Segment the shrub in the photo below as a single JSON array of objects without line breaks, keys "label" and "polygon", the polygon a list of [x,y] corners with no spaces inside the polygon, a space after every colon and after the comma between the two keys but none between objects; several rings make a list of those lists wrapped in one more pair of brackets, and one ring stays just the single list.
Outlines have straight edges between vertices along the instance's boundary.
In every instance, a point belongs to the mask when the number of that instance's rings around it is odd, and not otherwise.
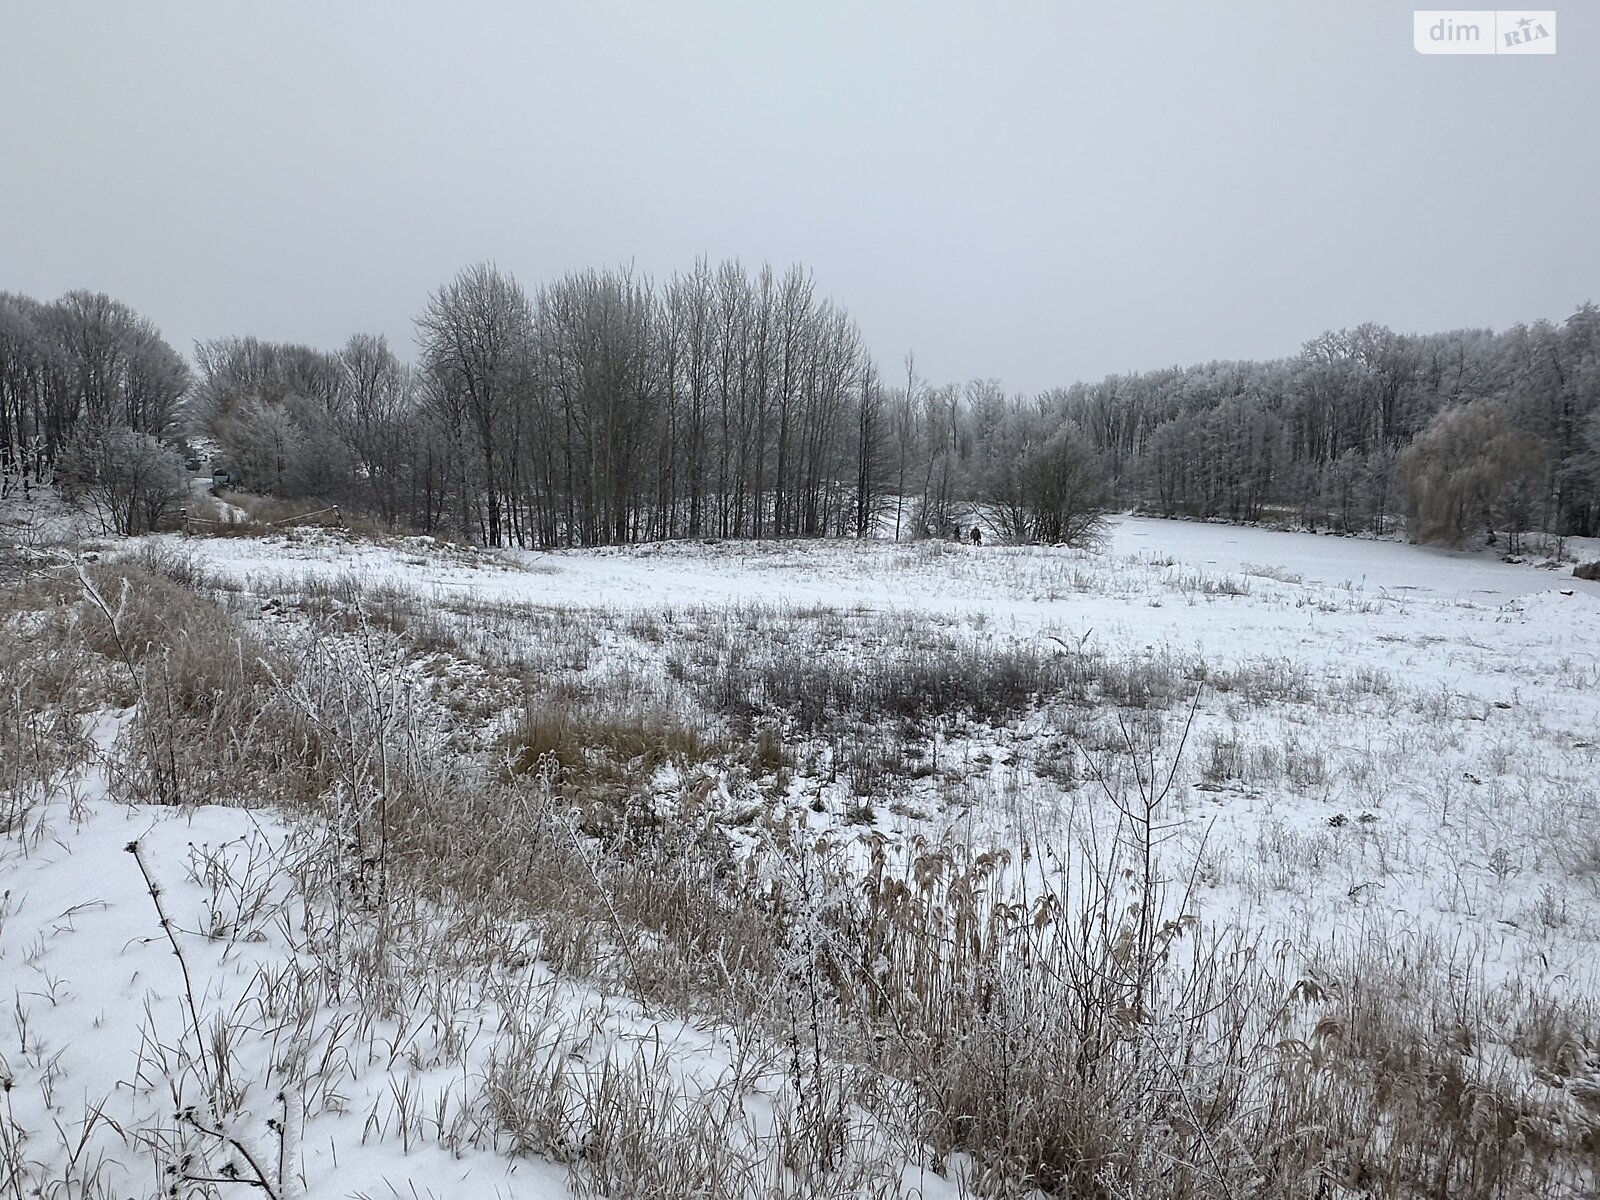
[{"label": "shrub", "polygon": [[998,533],[1005,537],[1090,548],[1103,542],[1109,505],[1109,492],[1091,444],[1077,428],[1068,425],[1046,436],[1033,430],[1035,441],[1024,430],[1011,430],[1011,436],[1022,440],[995,455],[986,475],[986,497],[990,503],[990,521]]},{"label": "shrub", "polygon": [[180,453],[155,438],[120,425],[93,424],[80,428],[58,462],[57,477],[64,496],[72,503],[95,514],[107,529],[127,537],[156,529],[183,504],[188,492],[188,479]]},{"label": "shrub", "polygon": [[841,657],[822,659],[803,654],[784,654],[760,659],[732,658],[724,661],[709,683],[713,700],[723,711],[747,717],[777,710],[792,716],[801,730],[810,733],[825,730],[836,717],[847,715],[870,720],[888,718],[924,719],[955,714],[993,722],[1024,713],[1042,696],[1062,689],[1071,676],[1064,658],[1027,647],[990,648],[967,644],[948,648],[914,648],[880,657],[868,664]]}]

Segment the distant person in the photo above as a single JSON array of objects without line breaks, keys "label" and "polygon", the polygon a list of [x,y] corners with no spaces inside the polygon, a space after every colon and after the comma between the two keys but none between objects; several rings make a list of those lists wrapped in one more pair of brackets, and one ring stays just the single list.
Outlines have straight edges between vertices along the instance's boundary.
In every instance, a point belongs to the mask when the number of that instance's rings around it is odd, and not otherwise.
[{"label": "distant person", "polygon": [[970,538],[972,544],[977,545],[982,543],[982,533],[980,527],[974,526],[971,531]]}]

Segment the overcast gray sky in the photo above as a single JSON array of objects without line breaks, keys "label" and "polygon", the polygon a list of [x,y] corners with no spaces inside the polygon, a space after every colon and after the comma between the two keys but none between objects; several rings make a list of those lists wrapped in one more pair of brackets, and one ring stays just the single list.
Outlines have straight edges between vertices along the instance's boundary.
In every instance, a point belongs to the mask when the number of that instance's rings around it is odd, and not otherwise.
[{"label": "overcast gray sky", "polygon": [[1555,57],[1419,56],[1411,46],[1411,6],[1380,0],[1143,3],[676,0],[458,3],[0,0],[0,288],[48,298],[75,286],[109,291],[152,318],[176,345],[234,332],[334,347],[357,329],[387,333],[405,355],[427,293],[467,263],[490,258],[531,286],[573,268],[627,263],[661,276],[703,255],[812,266],[822,291],[848,307],[891,376],[908,348],[934,381],[987,376],[1024,391],[1111,373],[1215,358],[1284,355],[1321,330],[1375,319],[1411,331],[1561,317],[1600,292],[1600,52],[1593,3],[1560,8]]}]

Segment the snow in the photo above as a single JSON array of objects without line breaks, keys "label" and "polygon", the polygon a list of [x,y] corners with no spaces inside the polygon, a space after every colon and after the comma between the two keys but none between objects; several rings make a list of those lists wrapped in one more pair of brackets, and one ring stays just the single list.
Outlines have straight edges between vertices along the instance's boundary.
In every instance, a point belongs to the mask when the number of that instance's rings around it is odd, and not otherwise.
[{"label": "snow", "polygon": [[[782,1083],[750,1071],[727,1032],[652,1013],[632,1001],[556,978],[539,962],[492,979],[441,978],[431,963],[391,968],[403,997],[394,1018],[350,995],[330,997],[329,962],[313,953],[305,930],[317,901],[298,891],[292,863],[321,851],[306,831],[271,815],[209,805],[179,810],[105,800],[105,757],[100,757],[30,824],[31,836],[0,843],[0,974],[12,1020],[0,1039],[0,1078],[6,1086],[0,1129],[7,1179],[96,1196],[164,1196],[173,1179],[156,1175],[158,1164],[184,1161],[191,1177],[250,1178],[257,1165],[278,1196],[318,1200],[476,1196],[508,1200],[550,1200],[571,1195],[568,1171],[536,1154],[512,1154],[485,1111],[483,1085],[495,1059],[517,1043],[531,1047],[534,1059],[593,1081],[605,1068],[647,1062],[670,1103],[693,1105],[739,1081],[756,1137]],[[905,1185],[928,1200],[955,1196],[946,1179],[907,1166]],[[131,712],[100,720],[92,734],[104,753]],[[302,1079],[284,1065],[298,1053],[319,1067]],[[228,1111],[220,1114],[207,1098],[219,1091],[234,1095]],[[225,1186],[223,1195],[263,1194],[254,1183]],[[426,996],[448,996],[430,1010]]]},{"label": "snow", "polygon": [[[599,550],[491,553],[321,541],[185,541],[202,565],[242,582],[344,574],[450,604],[467,597],[508,606],[595,608],[618,614],[752,605],[823,606],[954,618],[997,638],[1054,638],[1119,654],[1166,654],[1217,672],[1267,670],[1306,682],[1312,702],[1263,709],[1214,692],[1206,696],[1188,754],[1198,767],[1210,741],[1233,739],[1257,750],[1322,762],[1326,782],[1261,787],[1230,780],[1213,792],[1190,791],[1183,802],[1197,832],[1203,819],[1217,857],[1250,860],[1301,854],[1308,895],[1274,893],[1255,872],[1223,871],[1214,904],[1267,906],[1266,922],[1324,930],[1371,921],[1374,906],[1421,929],[1471,929],[1506,977],[1539,960],[1589,986],[1600,919],[1596,889],[1559,875],[1551,829],[1593,811],[1595,751],[1600,729],[1600,585],[1529,563],[1381,541],[1125,516],[1102,551],[916,543],[688,541]],[[1549,885],[1567,905],[1568,923],[1552,930],[1535,917]],[[1411,865],[1403,872],[1386,865],[1380,886],[1363,875],[1379,850]],[[1516,872],[1501,880],[1483,865],[1499,846],[1515,858]],[[1456,826],[1463,803],[1480,809],[1467,837]],[[1334,716],[1320,694],[1338,688],[1346,711]],[[1380,818],[1371,828],[1353,820],[1368,809]],[[1350,832],[1327,824],[1343,814]]]},{"label": "snow", "polygon": [[[1017,637],[1051,633],[1075,642],[1088,635],[1126,647],[1178,647],[1220,664],[1274,657],[1308,666],[1361,664],[1495,699],[1600,658],[1600,584],[1529,565],[1504,563],[1488,555],[1434,550],[1396,543],[1144,518],[1121,518],[1104,553],[989,546],[819,542],[683,542],[587,551],[493,553],[333,541],[326,538],[182,540],[203,566],[256,589],[291,585],[296,577],[353,579],[451,603],[468,598],[513,605],[644,611],[753,604],[814,605],[980,618]],[[1237,597],[1207,587],[1248,589]]]},{"label": "snow", "polygon": [[[29,834],[0,843],[0,975],[12,1019],[0,1039],[0,1069],[7,1101],[0,1136],[14,1184],[72,1188],[70,1195],[161,1195],[173,1181],[152,1177],[151,1145],[184,1140],[179,1112],[190,1106],[249,1148],[276,1185],[277,1156],[266,1122],[284,1110],[271,1089],[278,1035],[260,1005],[262,981],[301,963],[286,934],[292,887],[280,863],[294,834],[280,819],[243,810],[203,806],[182,810],[107,802],[107,753],[131,711],[103,717],[88,731],[100,754],[29,822]],[[433,1153],[400,1160],[390,1146],[365,1151],[350,1118],[326,1112],[299,1132],[293,1171],[307,1186],[281,1192],[310,1198],[410,1193],[448,1195],[466,1179],[479,1193],[539,1199],[566,1194],[561,1172],[538,1162],[512,1164],[496,1156]],[[230,1075],[240,1092],[235,1112],[208,1113],[206,1097],[219,1072],[216,1044],[197,1054],[196,1023],[208,1039],[215,1028],[231,1030]],[[214,1139],[190,1134],[198,1174],[242,1160]],[[351,1072],[358,1090],[352,1113],[390,1081],[386,1072]],[[223,864],[241,888],[209,886],[197,863]],[[325,1027],[339,1014],[321,1014]]]},{"label": "snow", "polygon": [[[1202,692],[1173,816],[1181,834],[1170,853],[1199,857],[1203,915],[1309,947],[1366,936],[1444,940],[1489,981],[1593,998],[1600,926],[1600,796],[1600,587],[1560,569],[1397,543],[1125,517],[1099,552],[985,545],[683,542],[609,550],[492,553],[412,538],[378,544],[313,530],[277,538],[152,538],[234,586],[265,598],[320,578],[403,590],[445,608],[472,600],[515,611],[551,607],[631,613],[816,605],[952,619],[976,636],[1091,647],[1113,656],[1166,655],[1214,681],[1266,672],[1304,684],[1307,696],[1259,703],[1216,682]],[[240,1009],[268,971],[306,962],[306,949],[266,916],[222,940],[198,934],[217,898],[184,868],[193,847],[280,850],[304,834],[274,816],[210,807],[181,812],[110,804],[99,765],[46,809],[47,835],[0,851],[0,981],[20,1026],[0,1050],[18,1126],[33,1132],[25,1155],[60,1165],[68,1139],[51,1122],[102,1104],[107,1119],[87,1139],[113,1195],[148,1188],[117,1128],[149,1130],[174,1124],[170,1077],[147,1069],[153,1039],[182,1042],[188,1015],[182,976],[128,844],[137,840],[156,869],[207,1020]],[[347,1079],[344,1110],[311,1104],[294,1171],[308,1197],[470,1195],[540,1198],[567,1194],[566,1170],[537,1158],[508,1159],[490,1147],[401,1149],[394,1135],[370,1135],[369,1114],[393,1120],[395,1078],[408,1077],[431,1098],[468,1093],[460,1078],[369,1063]],[[1021,801],[1004,798],[1007,767],[1044,729],[1027,721],[1015,729],[961,733],[977,807],[940,813],[933,783],[904,785],[918,803],[876,815],[872,830],[896,839],[957,828],[969,837],[1013,836],[1022,825],[1047,838],[1072,838],[1098,823],[1092,797],[1033,787]],[[626,1003],[544,978],[559,994],[557,1026],[606,1030],[602,1044],[667,1047],[676,1078],[709,1088],[732,1059],[721,1035],[649,1017]],[[259,1138],[272,1111],[272,1040],[252,1030],[238,1039],[240,1076],[259,1081],[230,1120]],[[285,876],[264,914],[292,909]],[[103,747],[126,715],[96,729]],[[484,1000],[484,1021],[504,1019]]]},{"label": "snow", "polygon": [[[1600,584],[1531,565],[1508,563],[1484,552],[1450,551],[1391,542],[1139,517],[1117,518],[1104,552],[930,542],[909,543],[681,541],[589,550],[495,552],[441,544],[425,537],[380,544],[308,532],[276,538],[166,539],[195,554],[203,564],[240,578],[271,572],[320,576],[351,575],[416,591],[457,588],[531,603],[645,608],[764,601],[937,609],[982,606],[991,611],[1031,611],[1048,618],[1064,565],[1172,558],[1179,565],[1222,575],[1248,574],[1263,563],[1284,576],[1298,577],[1305,589],[1380,601],[1413,598],[1491,604],[1538,592],[1568,589],[1600,600]],[[1012,594],[995,596],[995,584]]]}]

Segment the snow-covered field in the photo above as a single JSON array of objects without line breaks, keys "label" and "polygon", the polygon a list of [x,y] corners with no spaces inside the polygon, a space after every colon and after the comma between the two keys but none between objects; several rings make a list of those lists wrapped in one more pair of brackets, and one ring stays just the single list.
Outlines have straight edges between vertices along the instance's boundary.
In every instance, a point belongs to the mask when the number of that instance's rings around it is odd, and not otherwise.
[{"label": "snow-covered field", "polygon": [[[267,643],[331,657],[330,679],[366,678],[383,704],[407,689],[430,705],[428,759],[504,745],[528,707],[567,703],[591,717],[666,712],[722,746],[774,730],[783,748],[748,768],[711,752],[638,759],[630,789],[664,821],[708,819],[738,853],[753,853],[768,827],[810,831],[861,874],[944,842],[1007,850],[1018,887],[1048,860],[1091,859],[1129,833],[1128,797],[1146,794],[1165,905],[1277,951],[1288,979],[1331,990],[1362,946],[1427,960],[1476,1008],[1471,1054],[1550,1120],[1600,1125],[1594,1017],[1600,982],[1600,588],[1561,569],[1391,543],[1123,517],[1103,551],[942,544],[682,542],[603,551],[500,554],[411,540],[377,544],[310,532],[282,538],[152,539],[145,553],[228,603]],[[335,976],[374,945],[372,932],[342,934],[316,867],[339,835],[290,812],[120,803],[118,734],[128,710],[86,716],[96,748],[32,808],[15,802],[0,857],[0,980],[15,1029],[1,1033],[0,1196],[267,1195],[320,1197],[630,1195],[589,1148],[518,1143],[494,1086],[512,1051],[535,1077],[568,1063],[568,1124],[592,1130],[618,1064],[650,1063],[663,1123],[640,1145],[688,1144],[689,1115],[725,1105],[717,1129],[748,1195],[823,1194],[749,1164],[781,1159],[795,1067],[772,1030],[741,1034],[741,1018],[558,968],[547,954],[484,965],[457,948],[448,897],[430,896],[404,937],[385,931],[383,980],[342,994]],[[1075,681],[985,718],[926,704],[907,717],[834,697],[809,720],[774,700],[785,680],[847,674],[858,697],[894,664],[951,661],[977,670],[1015,654]],[[934,1164],[852,1108],[860,1142],[894,1169],[865,1166],[829,1194],[954,1195],[968,1187],[956,1160]],[[1540,1005],[1567,1013],[1566,1044],[1534,1056],[1515,1033]],[[604,854],[605,837],[570,827],[582,854]]]},{"label": "snow-covered field", "polygon": [[1282,869],[1282,854],[1306,861],[1292,888],[1267,897],[1279,912],[1315,926],[1378,909],[1419,925],[1472,929],[1492,956],[1523,970],[1538,960],[1554,978],[1589,978],[1600,931],[1600,873],[1577,879],[1560,865],[1564,854],[1593,853],[1600,718],[1600,586],[1558,570],[1402,544],[1153,519],[1123,518],[1104,553],[942,544],[674,543],[613,550],[511,555],[402,553],[376,547],[227,540],[185,543],[204,565],[251,587],[305,576],[344,575],[417,593],[426,600],[602,610],[619,614],[746,606],[828,606],[956,622],[989,638],[1101,647],[1114,656],[1154,655],[1214,674],[1271,675],[1294,699],[1252,703],[1230,692],[1204,691],[1186,757],[1195,786],[1176,796],[1194,830],[1205,829],[1219,880],[1263,882]]}]

